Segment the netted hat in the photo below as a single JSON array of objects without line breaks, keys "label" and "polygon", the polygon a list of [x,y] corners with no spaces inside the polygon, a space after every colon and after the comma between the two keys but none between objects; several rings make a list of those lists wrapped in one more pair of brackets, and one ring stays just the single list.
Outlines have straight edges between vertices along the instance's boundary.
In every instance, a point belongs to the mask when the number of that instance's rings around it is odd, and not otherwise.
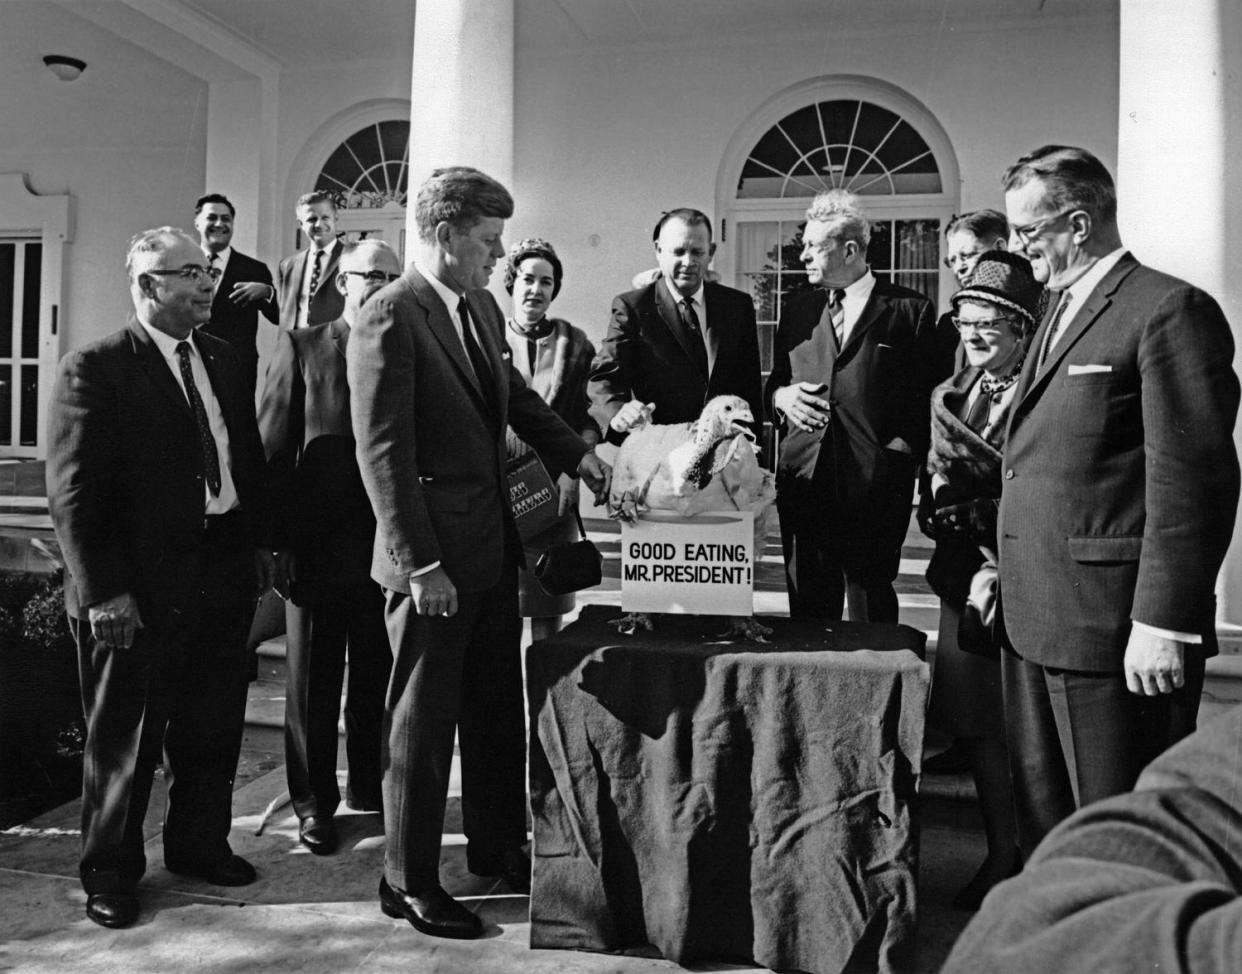
[{"label": "netted hat", "polygon": [[949,299],[955,311],[962,300],[975,299],[989,302],[1021,316],[1029,332],[1039,320],[1042,285],[1034,278],[1029,261],[1020,255],[1002,250],[990,250],[981,255],[963,287]]}]

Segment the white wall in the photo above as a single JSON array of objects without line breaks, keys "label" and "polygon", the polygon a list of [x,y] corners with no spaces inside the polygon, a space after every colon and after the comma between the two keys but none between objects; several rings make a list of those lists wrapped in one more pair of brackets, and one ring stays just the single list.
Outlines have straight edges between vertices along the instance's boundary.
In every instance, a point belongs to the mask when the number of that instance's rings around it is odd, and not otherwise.
[{"label": "white wall", "polygon": [[[123,326],[130,304],[123,266],[128,238],[144,229],[167,223],[192,230],[192,202],[203,190],[207,91],[204,83],[50,3],[7,0],[0,7],[0,172],[27,172],[31,187],[38,193],[69,193],[74,197],[75,233],[67,252],[61,336],[62,352]],[[78,81],[66,83],[56,80],[40,61],[44,53],[68,54],[86,61],[89,66]]]},{"label": "white wall", "polygon": [[822,33],[713,40],[686,39],[619,49],[532,50],[519,52],[517,72],[516,179],[517,210],[506,235],[511,241],[533,233],[550,239],[562,254],[566,265],[565,285],[554,310],[599,339],[606,325],[610,296],[625,289],[634,272],[653,265],[649,233],[660,211],[675,205],[697,206],[718,217],[714,193],[719,166],[728,141],[749,115],[772,95],[806,78],[834,74],[868,75],[895,84],[925,104],[945,128],[957,154],[962,176],[961,211],[1000,204],[999,173],[1022,152],[1051,141],[1088,146],[1113,167],[1116,157],[1118,48],[1116,16],[1073,21],[1042,19],[987,29],[973,25],[949,25],[930,40],[926,31],[842,34]]}]

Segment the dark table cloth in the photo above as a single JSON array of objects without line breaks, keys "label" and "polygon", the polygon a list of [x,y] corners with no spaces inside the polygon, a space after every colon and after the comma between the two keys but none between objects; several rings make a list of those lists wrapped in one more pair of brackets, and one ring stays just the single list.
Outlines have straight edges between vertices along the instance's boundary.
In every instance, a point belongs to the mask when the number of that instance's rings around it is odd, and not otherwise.
[{"label": "dark table cloth", "polygon": [[916,792],[930,672],[921,658],[926,637],[908,626],[764,618],[775,629],[770,646],[720,641],[718,618],[659,616],[655,632],[623,637],[606,623],[620,614],[614,607],[586,606],[577,622],[529,649],[526,662],[532,724],[530,770],[534,824],[531,947],[621,951],[652,945],[672,961],[752,960],[772,969],[834,974],[851,964],[891,971],[907,965],[913,950],[917,868]]}]

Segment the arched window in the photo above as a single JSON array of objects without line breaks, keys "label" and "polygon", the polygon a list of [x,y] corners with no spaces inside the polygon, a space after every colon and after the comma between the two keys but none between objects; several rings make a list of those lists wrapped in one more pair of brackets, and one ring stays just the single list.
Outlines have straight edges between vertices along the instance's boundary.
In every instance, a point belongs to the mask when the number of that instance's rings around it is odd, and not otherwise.
[{"label": "arched window", "polygon": [[407,201],[410,122],[394,120],[379,122],[359,130],[343,142],[324,163],[314,188],[334,194],[339,209],[378,209],[394,203],[404,206]]},{"label": "arched window", "polygon": [[765,372],[771,368],[772,339],[784,299],[809,285],[800,258],[806,209],[815,194],[835,187],[858,194],[873,224],[867,259],[875,275],[921,292],[938,304],[942,285],[942,227],[957,204],[957,169],[952,149],[935,119],[914,99],[892,86],[871,79],[841,78],[810,81],[777,95],[752,115],[735,136],[722,166],[718,195],[723,222],[717,268],[753,297],[760,326],[762,362]]},{"label": "arched window", "polygon": [[[334,149],[323,164],[315,181],[315,189],[330,193],[338,205],[337,228],[349,241],[378,238],[388,242],[404,263],[406,209],[408,194],[410,123],[407,119],[377,121],[357,130]],[[299,231],[296,241],[300,247],[303,242]]]}]

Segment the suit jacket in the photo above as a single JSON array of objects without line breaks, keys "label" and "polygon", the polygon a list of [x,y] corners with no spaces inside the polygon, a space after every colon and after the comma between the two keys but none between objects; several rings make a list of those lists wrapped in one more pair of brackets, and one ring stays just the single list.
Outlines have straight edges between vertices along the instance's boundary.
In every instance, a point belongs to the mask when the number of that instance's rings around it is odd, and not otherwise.
[{"label": "suit jacket", "polygon": [[[829,296],[827,289],[815,288],[789,299],[775,334],[773,368],[764,393],[769,407],[776,389],[802,380],[826,384],[832,411],[828,426],[809,434],[785,423],[778,458],[778,498],[783,490],[791,501],[802,495],[807,515],[817,523],[833,525],[837,537],[867,538],[877,529],[876,518],[888,518],[894,508],[885,495],[903,491],[908,505],[916,468],[925,455],[928,441],[930,389],[942,378],[943,361],[936,356],[935,318],[930,300],[917,292],[879,280],[842,348],[837,351],[834,336],[818,341],[821,321]],[[911,455],[884,447],[898,436],[911,447]],[[773,411],[773,424],[782,423]]]},{"label": "suit jacket", "polygon": [[1042,665],[1089,671],[1120,672],[1132,619],[1157,627],[1204,634],[1206,653],[1215,652],[1215,579],[1230,540],[1239,493],[1239,470],[1233,436],[1240,386],[1232,367],[1234,345],[1228,325],[1214,299],[1188,284],[1145,267],[1127,253],[1103,279],[1066,328],[1042,369],[1037,362],[1049,321],[1037,331],[1019,385],[1006,443],[1000,521],[1000,582],[1004,628],[1010,645],[1025,659]]},{"label": "suit jacket", "polygon": [[229,296],[236,284],[244,282],[256,282],[271,286],[273,282],[269,269],[261,262],[233,249],[213,299],[210,321],[200,330],[226,341],[233,346],[244,369],[249,374],[252,389],[256,381],[258,355],[256,341],[259,313],[275,325],[279,320],[279,308],[275,297],[266,303],[243,307],[230,300]]},{"label": "suit jacket", "polygon": [[704,376],[691,354],[690,338],[682,324],[680,313],[661,278],[646,287],[621,294],[614,299],[607,333],[593,364],[588,385],[591,415],[610,441],[622,439],[609,425],[614,414],[632,398],[657,405],[653,421],[660,424],[691,422],[698,418],[707,400],[722,394],[738,395],[749,402],[757,427],[762,421],[762,390],[755,311],[751,298],[743,292],[714,283],[704,284],[706,321],[701,323],[710,374]]},{"label": "suit jacket", "polygon": [[[84,619],[87,607],[128,591],[135,597],[147,626],[171,621],[192,592],[204,528],[204,469],[194,418],[189,402],[156,346],[139,323],[131,318],[128,327],[63,357],[50,405],[47,472],[49,509],[67,567],[66,600],[69,615]],[[229,434],[232,473],[243,514],[256,547],[268,545],[267,504],[262,447],[255,419],[253,390],[246,388],[235,351],[227,343],[196,330],[193,339],[203,359]]]},{"label": "suit jacket", "polygon": [[499,581],[507,551],[520,551],[507,494],[505,433],[507,424],[551,465],[551,474],[575,470],[588,447],[524,382],[514,367],[502,333],[504,318],[488,291],[470,291],[466,298],[493,376],[493,388],[487,391],[476,376],[444,304],[421,272],[412,265],[403,276],[369,298],[350,336],[347,357],[353,419],[360,468],[378,522],[371,576],[388,589],[409,593],[409,573],[438,561],[460,591],[483,591]]},{"label": "suit jacket", "polygon": [[[309,247],[281,260],[278,271],[279,285],[280,328],[291,331],[296,327],[300,294],[311,251]],[[324,268],[308,306],[307,326],[330,322],[340,317],[344,309],[344,297],[334,285],[343,241],[339,239]]]},{"label": "suit jacket", "polygon": [[[346,351],[350,334],[348,323],[340,320],[295,331],[281,331],[267,375],[259,411],[259,427],[268,463],[269,482],[273,496],[283,499],[274,516],[274,546],[293,551],[297,559],[299,588],[309,597],[316,586],[342,584],[348,579],[368,576],[376,523],[358,470],[346,372]],[[294,600],[300,604],[304,600],[295,592]]]}]

